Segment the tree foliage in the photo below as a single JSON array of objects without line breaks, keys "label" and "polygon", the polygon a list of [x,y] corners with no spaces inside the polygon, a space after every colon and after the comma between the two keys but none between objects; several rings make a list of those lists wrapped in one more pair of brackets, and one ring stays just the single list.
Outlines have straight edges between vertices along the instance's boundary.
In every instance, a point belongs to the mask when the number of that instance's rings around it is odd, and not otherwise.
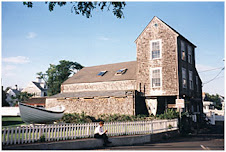
[{"label": "tree foliage", "polygon": [[6,100],[7,96],[6,95],[6,91],[3,90],[3,85],[2,88],[2,107],[9,106],[10,106],[8,102]]},{"label": "tree foliage", "polygon": [[206,101],[210,101],[213,102],[216,109],[221,110],[222,109],[222,105],[220,97],[218,94],[214,95],[215,94],[209,95],[211,94],[207,93],[206,92],[204,100]]},{"label": "tree foliage", "polygon": [[19,101],[20,102],[26,101],[34,95],[26,92],[21,92],[14,97],[12,95],[12,99],[16,99],[18,104]]},{"label": "tree foliage", "polygon": [[37,75],[46,82],[48,89],[48,96],[54,95],[60,92],[60,88],[62,83],[66,80],[67,80],[70,75],[73,74],[78,70],[82,69],[83,67],[82,65],[76,62],[67,61],[65,60],[61,60],[58,65],[50,64],[50,66],[48,69],[45,73],[41,72],[38,72]]},{"label": "tree foliage", "polygon": [[[70,5],[71,7],[71,12],[77,14],[75,15],[80,14],[87,17],[88,18],[92,17],[92,14],[93,10],[98,8],[99,9],[102,11],[106,9],[109,11],[111,10],[114,15],[118,18],[124,18],[123,11],[122,11],[126,5],[126,3],[124,2],[95,2],[89,1],[91,2],[45,2],[48,6],[49,11],[52,12],[56,6],[60,6],[61,7],[66,5]],[[33,6],[33,2],[24,2],[22,3],[28,7],[28,8],[32,8]]]}]

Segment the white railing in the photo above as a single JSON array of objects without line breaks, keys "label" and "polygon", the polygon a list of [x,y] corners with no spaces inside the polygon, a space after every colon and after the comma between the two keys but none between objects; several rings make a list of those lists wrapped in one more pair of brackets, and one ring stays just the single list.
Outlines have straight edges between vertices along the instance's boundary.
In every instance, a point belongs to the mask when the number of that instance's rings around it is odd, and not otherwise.
[{"label": "white railing", "polygon": [[[83,124],[61,124],[43,125],[39,125],[20,127],[8,127],[2,128],[2,144],[5,145],[20,144],[40,142],[53,141],[67,140],[83,138],[90,138],[94,137],[94,130],[98,125],[98,123],[85,123]],[[110,122],[104,124],[104,129],[108,129],[108,136],[132,135],[157,133],[162,132],[169,131],[177,129],[178,119],[173,119],[171,120],[163,120],[145,121],[123,122]]]}]

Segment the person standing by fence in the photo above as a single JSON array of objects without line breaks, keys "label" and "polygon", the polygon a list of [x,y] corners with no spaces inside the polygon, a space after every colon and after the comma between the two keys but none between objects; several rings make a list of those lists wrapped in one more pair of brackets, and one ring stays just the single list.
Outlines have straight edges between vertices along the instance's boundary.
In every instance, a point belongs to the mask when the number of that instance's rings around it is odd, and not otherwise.
[{"label": "person standing by fence", "polygon": [[107,134],[106,136],[107,130],[103,131],[103,127],[104,123],[105,122],[101,121],[100,120],[99,125],[96,129],[95,127],[94,138],[96,138],[103,139],[104,143],[103,145],[106,146],[108,146],[106,145],[111,143],[108,139]]}]

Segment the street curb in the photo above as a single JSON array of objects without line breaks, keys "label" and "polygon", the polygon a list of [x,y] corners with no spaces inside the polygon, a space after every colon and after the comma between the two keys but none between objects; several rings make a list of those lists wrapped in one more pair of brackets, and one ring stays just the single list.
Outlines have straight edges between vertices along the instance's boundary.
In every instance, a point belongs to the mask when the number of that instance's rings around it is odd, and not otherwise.
[{"label": "street curb", "polygon": [[[43,143],[38,143],[28,144],[18,145],[2,146],[3,151],[4,150],[83,150],[99,148],[103,148],[103,141],[99,139],[91,138],[87,138],[89,139],[80,139],[64,141],[53,142]],[[124,146],[152,142],[160,141],[161,140],[166,139],[180,135],[178,130],[173,130],[175,131],[171,131],[162,133],[153,134],[141,135],[123,136],[113,137],[108,138],[113,142],[108,146]]]}]

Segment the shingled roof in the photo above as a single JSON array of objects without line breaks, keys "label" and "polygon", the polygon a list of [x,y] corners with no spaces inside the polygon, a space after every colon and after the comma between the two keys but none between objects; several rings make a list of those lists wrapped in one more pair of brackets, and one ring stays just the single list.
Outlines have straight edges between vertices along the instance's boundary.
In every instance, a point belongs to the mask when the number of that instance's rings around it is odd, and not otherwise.
[{"label": "shingled roof", "polygon": [[[81,83],[103,82],[110,81],[132,80],[136,80],[136,68],[137,62],[135,61],[129,61],[131,62],[126,62],[111,64],[102,65],[89,67],[85,67],[75,74],[70,78],[65,81],[62,85],[68,84]],[[126,68],[127,70],[124,74],[120,75],[117,75],[115,74],[118,70]],[[102,76],[98,76],[98,73],[102,71],[108,71]]]},{"label": "shingled roof", "polygon": [[33,83],[42,91],[46,91],[48,89],[44,89],[40,84],[40,83],[32,81],[32,83]]}]

